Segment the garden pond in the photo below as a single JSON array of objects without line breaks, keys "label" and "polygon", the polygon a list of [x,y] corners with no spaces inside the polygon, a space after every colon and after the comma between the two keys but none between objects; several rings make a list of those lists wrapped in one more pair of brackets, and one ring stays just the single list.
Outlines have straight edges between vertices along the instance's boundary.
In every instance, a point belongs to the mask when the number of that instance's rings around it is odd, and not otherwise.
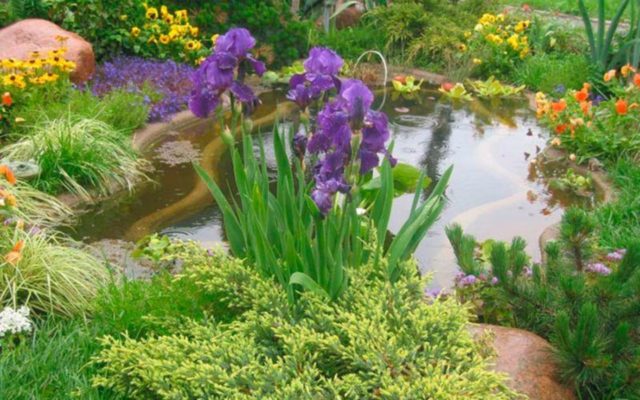
[{"label": "garden pond", "polygon": [[[447,201],[440,219],[431,229],[415,253],[421,272],[433,274],[432,287],[450,287],[458,270],[453,252],[444,233],[445,226],[458,222],[469,233],[480,239],[510,240],[513,236],[520,236],[527,240],[529,253],[539,258],[539,237],[545,228],[561,220],[562,209],[575,202],[590,205],[598,195],[582,196],[550,189],[548,184],[551,177],[563,175],[565,171],[553,165],[541,166],[533,161],[546,145],[546,131],[539,126],[526,100],[476,100],[456,105],[441,99],[437,90],[431,87],[406,97],[395,93],[378,94],[377,105],[389,116],[394,142],[393,154],[399,161],[417,166],[435,182],[448,166],[454,165],[454,173],[447,191]],[[143,185],[133,194],[119,196],[94,206],[79,218],[71,235],[88,243],[109,239],[136,241],[150,233],[159,232],[175,238],[196,240],[207,246],[213,246],[224,241],[221,215],[209,194],[194,172],[192,161],[203,162],[221,185],[234,193],[229,152],[225,151],[214,121],[203,120],[182,131],[170,132],[149,148],[145,155],[154,166],[153,183]],[[273,165],[271,117],[278,110],[291,110],[283,91],[269,91],[260,96],[262,103],[254,113],[255,129],[263,136],[267,157]],[[398,230],[408,215],[414,195],[405,195],[395,199],[390,227],[391,231]],[[286,117],[280,126],[287,126]]]}]

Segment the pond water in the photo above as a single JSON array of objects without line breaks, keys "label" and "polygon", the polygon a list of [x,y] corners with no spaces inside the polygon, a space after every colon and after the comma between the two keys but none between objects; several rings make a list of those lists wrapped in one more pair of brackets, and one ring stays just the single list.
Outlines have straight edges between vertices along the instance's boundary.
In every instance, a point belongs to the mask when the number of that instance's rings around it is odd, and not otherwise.
[{"label": "pond water", "polygon": [[[480,240],[492,238],[506,240],[518,235],[526,239],[529,252],[535,259],[539,259],[538,237],[547,226],[559,221],[563,208],[576,199],[550,190],[538,168],[530,162],[545,145],[545,131],[537,125],[535,115],[529,110],[526,100],[493,102],[475,101],[460,106],[439,100],[436,89],[423,90],[409,98],[389,94],[382,108],[389,116],[395,144],[393,153],[400,161],[417,166],[436,182],[448,166],[454,165],[454,172],[447,193],[447,202],[441,217],[418,248],[416,255],[422,272],[433,274],[432,287],[449,287],[458,270],[443,227],[457,222]],[[143,186],[135,194],[122,196],[97,205],[81,217],[72,235],[88,243],[104,239],[137,240],[149,233],[161,232],[176,238],[197,240],[207,247],[223,241],[220,213],[194,173],[191,160],[217,160],[216,179],[226,187],[231,186],[229,154],[217,154],[214,141],[219,140],[212,121],[204,121],[196,127],[186,132],[172,132],[146,154],[156,168],[152,176],[156,183]],[[396,231],[405,220],[411,205],[412,195],[396,198],[392,213],[391,230]],[[262,104],[256,112],[258,118],[273,112],[278,104],[284,103],[283,92],[269,92],[261,96]],[[271,150],[272,134],[269,127],[262,129],[268,159],[273,159]]]}]

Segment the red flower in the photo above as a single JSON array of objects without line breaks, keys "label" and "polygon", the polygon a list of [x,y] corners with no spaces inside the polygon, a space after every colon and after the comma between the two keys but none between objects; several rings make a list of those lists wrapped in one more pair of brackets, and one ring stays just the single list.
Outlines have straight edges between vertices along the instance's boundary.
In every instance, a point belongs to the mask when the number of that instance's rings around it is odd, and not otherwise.
[{"label": "red flower", "polygon": [[446,82],[441,85],[442,90],[445,90],[443,91],[448,92],[452,90],[454,86],[454,84],[450,82]]},{"label": "red flower", "polygon": [[8,92],[6,92],[2,95],[1,100],[2,105],[9,107],[13,104],[13,101],[10,93]]},{"label": "red flower", "polygon": [[394,81],[397,81],[403,84],[406,84],[406,76],[402,75],[398,75],[393,78]]},{"label": "red flower", "polygon": [[565,132],[567,128],[567,124],[558,124],[555,129],[558,134],[561,134]]},{"label": "red flower", "polygon": [[633,78],[633,81],[636,86],[640,87],[640,74],[638,73],[636,73]]},{"label": "red flower", "polygon": [[561,100],[557,102],[554,102],[550,105],[552,105],[552,109],[557,113],[561,112],[565,110],[567,106],[566,101],[563,99],[561,99]]},{"label": "red flower", "polygon": [[575,99],[579,102],[583,102],[587,100],[589,96],[589,95],[588,91],[583,88],[583,89],[575,93]]},{"label": "red flower", "polygon": [[626,101],[621,99],[615,103],[615,107],[616,111],[619,115],[623,115],[627,114],[628,110],[628,106]]}]

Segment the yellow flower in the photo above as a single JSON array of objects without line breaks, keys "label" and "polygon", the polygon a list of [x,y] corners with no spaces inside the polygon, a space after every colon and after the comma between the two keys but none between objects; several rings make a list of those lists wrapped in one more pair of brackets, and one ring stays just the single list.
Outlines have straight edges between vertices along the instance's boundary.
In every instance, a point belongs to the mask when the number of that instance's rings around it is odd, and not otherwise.
[{"label": "yellow flower", "polygon": [[514,31],[517,33],[520,33],[526,30],[530,25],[530,21],[528,20],[524,20],[517,23],[515,29],[514,27]]},{"label": "yellow flower", "polygon": [[477,65],[481,64],[482,62],[482,60],[478,58],[474,58],[473,61],[474,64]]},{"label": "yellow flower", "polygon": [[135,38],[138,37],[141,31],[140,32],[140,28],[134,26],[134,27],[131,28],[131,36]]},{"label": "yellow flower", "polygon": [[201,57],[199,58],[195,61],[196,65],[200,65],[206,58],[205,57]]},{"label": "yellow flower", "polygon": [[526,58],[527,55],[529,55],[530,51],[528,47],[523,49],[522,49],[519,55],[521,59],[522,59]]},{"label": "yellow flower", "polygon": [[464,36],[467,40],[468,39],[472,36],[472,32],[468,31],[467,30],[464,34]]},{"label": "yellow flower", "polygon": [[34,58],[32,58],[24,63],[25,68],[30,69],[37,69],[42,67],[42,63],[40,59]]},{"label": "yellow flower", "polygon": [[180,35],[180,34],[177,30],[173,29],[169,31],[169,37],[173,40],[177,39]]},{"label": "yellow flower", "polygon": [[31,53],[30,51],[29,58],[39,58],[40,56],[40,52],[38,51],[32,51]]},{"label": "yellow flower", "polygon": [[507,39],[507,43],[514,49],[512,50],[518,50],[520,44],[519,42],[519,38],[518,34],[514,34]]},{"label": "yellow flower", "polygon": [[168,12],[168,8],[164,5],[162,5],[160,9],[160,13],[163,18],[169,14]]},{"label": "yellow flower", "polygon": [[71,72],[75,70],[76,68],[76,63],[72,61],[66,60],[65,60],[60,67],[63,72]]},{"label": "yellow flower", "polygon": [[499,36],[494,34],[489,34],[484,38],[489,41],[499,45],[503,43],[503,39]]},{"label": "yellow flower", "polygon": [[476,32],[480,32],[483,31],[484,27],[481,23],[477,24],[474,28],[474,29]]},{"label": "yellow flower", "polygon": [[58,67],[63,65],[65,61],[62,57],[58,56],[53,56],[46,59],[46,64],[54,67]]},{"label": "yellow flower", "polygon": [[215,45],[220,35],[219,34],[215,34],[211,36],[211,40],[213,45]]},{"label": "yellow flower", "polygon": [[480,18],[479,23],[486,26],[486,25],[490,25],[496,22],[496,16],[495,16],[492,14],[486,13]]},{"label": "yellow flower", "polygon": [[467,46],[466,45],[461,43],[461,44],[458,45],[458,50],[461,52],[466,52],[467,48]]},{"label": "yellow flower", "polygon": [[25,87],[26,85],[24,78],[24,76],[20,74],[9,74],[4,76],[2,81],[4,86],[11,86],[16,87],[21,89]]},{"label": "yellow flower", "polygon": [[154,20],[158,18],[158,10],[154,7],[150,7],[146,9],[146,14],[145,14],[147,19],[151,19]]},{"label": "yellow flower", "polygon": [[119,19],[122,21],[127,21],[128,17],[126,14],[122,14],[124,15],[120,15]]},{"label": "yellow flower", "polygon": [[190,32],[191,36],[196,37],[198,36],[199,32],[199,28],[197,27],[190,27]]},{"label": "yellow flower", "polygon": [[164,22],[165,22],[170,25],[173,24],[174,20],[174,19],[173,15],[169,14],[168,14],[163,17]]},{"label": "yellow flower", "polygon": [[505,15],[501,13],[496,15],[496,21],[499,22],[504,22],[505,20]]},{"label": "yellow flower", "polygon": [[617,71],[614,69],[612,69],[605,73],[603,78],[605,82],[609,82],[610,81],[614,78],[616,77]]},{"label": "yellow flower", "polygon": [[171,39],[169,35],[167,35],[163,34],[159,36],[159,39],[160,43],[165,44],[165,45],[170,43],[171,41]]},{"label": "yellow flower", "polygon": [[157,44],[157,40],[155,36],[153,35],[151,35],[147,41],[148,44]]},{"label": "yellow flower", "polygon": [[17,60],[9,58],[8,59],[4,59],[0,60],[0,67],[7,69],[20,69],[22,65],[21,66],[22,63],[18,60]]},{"label": "yellow flower", "polygon": [[629,64],[625,64],[621,69],[621,72],[622,76],[626,78],[630,73],[635,72],[635,71],[634,67]]},{"label": "yellow flower", "polygon": [[199,50],[202,46],[201,42],[196,40],[188,40],[185,45],[185,49],[191,51]]},{"label": "yellow flower", "polygon": [[188,18],[186,9],[182,9],[184,10],[179,10],[175,12],[175,16],[178,21],[182,22],[187,20]]}]

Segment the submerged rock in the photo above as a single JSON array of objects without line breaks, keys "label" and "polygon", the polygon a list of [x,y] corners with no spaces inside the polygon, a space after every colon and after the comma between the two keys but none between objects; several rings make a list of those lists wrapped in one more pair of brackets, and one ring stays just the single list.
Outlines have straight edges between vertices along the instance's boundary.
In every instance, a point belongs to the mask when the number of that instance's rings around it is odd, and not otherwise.
[{"label": "submerged rock", "polygon": [[513,389],[528,396],[531,400],[572,400],[576,399],[574,392],[568,387],[560,382],[557,377],[557,366],[551,355],[552,347],[548,342],[539,336],[524,330],[484,324],[472,324],[468,327],[475,339],[482,340],[483,334],[488,334],[489,342],[495,350],[496,354],[494,371],[505,373],[509,376],[509,386]]},{"label": "submerged rock", "polygon": [[67,38],[65,44],[68,49],[65,58],[76,63],[76,68],[69,76],[74,83],[81,83],[87,81],[95,70],[95,57],[91,44],[78,35],[68,31],[49,21],[41,19],[24,19],[4,28],[0,29],[0,59],[12,58],[24,60],[28,58],[31,52],[38,51],[43,53],[60,48],[60,42],[55,38],[60,37]]}]

